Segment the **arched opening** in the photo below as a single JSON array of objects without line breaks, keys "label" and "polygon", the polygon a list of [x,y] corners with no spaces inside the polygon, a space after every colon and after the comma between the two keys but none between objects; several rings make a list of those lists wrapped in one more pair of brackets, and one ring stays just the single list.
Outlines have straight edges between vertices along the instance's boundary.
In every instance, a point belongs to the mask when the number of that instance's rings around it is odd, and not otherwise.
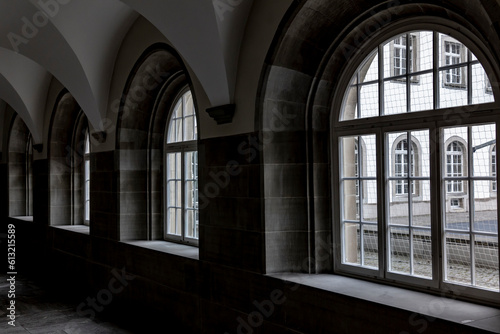
[{"label": "arched opening", "polygon": [[83,137],[88,126],[86,119],[77,102],[69,92],[65,91],[60,93],[53,111],[49,133],[48,155],[49,161],[49,184],[51,187],[49,198],[49,225],[55,226],[64,225],[79,225],[83,224],[83,209],[81,172],[83,157],[84,141]]},{"label": "arched opening", "polygon": [[120,235],[120,240],[158,240],[163,239],[165,234],[164,219],[164,175],[165,161],[164,157],[165,129],[170,112],[175,104],[179,93],[191,84],[186,70],[175,50],[162,44],[152,46],[144,52],[130,75],[123,94],[118,118],[117,139],[117,147],[119,176],[118,189],[118,204]]},{"label": "arched opening", "polygon": [[[448,293],[461,284],[453,280],[442,264],[431,263],[431,274],[425,274],[417,259],[451,254],[433,233],[439,232],[439,218],[434,218],[419,226],[412,217],[425,213],[446,219],[446,194],[440,185],[450,181],[465,181],[470,193],[479,191],[471,185],[490,184],[494,182],[487,164],[488,174],[477,178],[470,174],[450,180],[441,169],[445,156],[435,154],[445,150],[441,136],[451,135],[454,125],[464,124],[463,131],[473,133],[467,140],[472,149],[475,136],[487,132],[478,119],[497,107],[495,86],[498,79],[497,57],[491,43],[482,37],[484,14],[479,8],[472,10],[466,21],[454,8],[429,4],[393,3],[377,4],[370,8],[355,8],[346,2],[333,5],[326,1],[306,2],[294,11],[268,60],[262,93],[261,128],[264,147],[263,165],[266,208],[266,267],[268,272],[278,271],[331,272],[402,281],[414,289],[422,275],[422,287]],[[388,137],[395,139],[405,135],[408,144],[415,136],[419,144],[413,150],[418,156],[419,165],[400,164],[407,172],[396,174],[392,173],[394,162]],[[271,213],[276,205],[282,205],[294,198],[300,222],[284,216],[275,220]],[[481,293],[482,285],[475,286],[473,271],[475,264],[470,266],[470,294],[483,302],[493,302],[492,294]],[[281,142],[289,143],[284,151],[293,153],[278,161],[271,154]],[[409,269],[396,268],[398,249],[408,257]],[[340,6],[346,10],[338,22],[327,19]],[[362,158],[355,148],[360,139],[368,146]],[[370,251],[384,246],[397,250],[374,254]],[[483,119],[486,125],[495,127],[496,122],[492,117]],[[433,126],[415,126],[430,121],[436,122]],[[400,194],[393,196],[398,184],[402,186]],[[428,44],[431,39],[427,58],[422,58]],[[442,199],[439,206],[428,198]],[[406,216],[405,226],[396,218]],[[361,165],[372,169],[358,172]],[[281,127],[270,127],[278,120]],[[480,233],[475,235],[469,234],[470,240],[478,237]],[[364,166],[359,161],[369,160],[374,158]],[[498,239],[497,232],[493,232],[492,239]],[[474,250],[469,255],[473,264]],[[424,89],[428,82],[432,91]],[[407,145],[407,153],[414,146]],[[473,201],[469,195],[464,201]],[[351,21],[342,22],[344,16]],[[469,219],[469,227],[475,223]],[[300,39],[295,33],[301,31]]]},{"label": "arched opening", "polygon": [[32,137],[27,127],[20,117],[16,115],[13,120],[10,130],[8,149],[8,181],[9,217],[22,216],[32,216],[33,208],[33,169],[32,171],[33,148]]}]

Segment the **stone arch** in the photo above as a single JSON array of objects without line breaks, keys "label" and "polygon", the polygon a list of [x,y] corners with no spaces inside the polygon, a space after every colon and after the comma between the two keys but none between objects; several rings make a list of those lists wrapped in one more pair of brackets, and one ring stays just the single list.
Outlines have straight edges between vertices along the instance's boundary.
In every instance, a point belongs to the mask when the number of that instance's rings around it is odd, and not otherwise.
[{"label": "stone arch", "polygon": [[76,164],[74,160],[78,153],[78,148],[73,147],[77,133],[79,120],[82,116],[81,108],[71,94],[64,89],[59,95],[52,114],[49,131],[48,142],[49,176],[49,184],[51,188],[49,198],[49,224],[54,226],[63,225],[81,224],[80,220],[74,218],[77,210],[81,210],[77,204],[73,210],[74,199],[73,192],[75,189],[73,182],[75,167]]},{"label": "stone arch", "polygon": [[[363,46],[381,36],[384,29],[394,25],[404,26],[406,19],[426,16],[425,22],[448,22],[451,28],[460,27],[469,32],[467,36],[472,45],[484,47],[483,53],[489,59],[481,63],[497,64],[500,53],[498,46],[499,36],[491,33],[489,22],[496,20],[495,13],[499,9],[499,5],[481,4],[472,8],[464,1],[437,5],[430,2],[415,3],[411,1],[390,1],[374,4],[364,2],[343,0],[334,2],[325,0],[313,1],[301,1],[291,9],[282,23],[266,60],[259,97],[257,126],[264,146],[262,153],[265,213],[266,272],[284,271],[329,272],[333,270],[333,248],[337,246],[333,243],[330,162],[332,152],[337,150],[330,143],[330,127],[342,102],[345,80],[341,80],[343,73],[353,73],[351,58],[372,50]],[[489,69],[495,74],[492,86],[498,86],[498,69]],[[281,211],[286,212],[287,208],[293,208],[293,215],[275,215]]]},{"label": "stone arch", "polygon": [[163,153],[164,131],[169,113],[179,91],[191,84],[185,67],[176,51],[167,45],[161,44],[154,44],[145,51],[137,62],[129,76],[123,93],[118,117],[117,138],[116,143],[118,170],[118,215],[120,230],[119,236],[120,240],[155,240],[163,238]]},{"label": "stone arch", "polygon": [[21,118],[16,114],[13,119],[11,124],[8,147],[8,196],[9,200],[8,213],[9,217],[20,216],[26,216],[30,215],[30,210],[28,206],[30,195],[27,190],[27,178],[29,174],[27,168],[29,165],[27,153],[27,146],[30,139],[30,132]]}]

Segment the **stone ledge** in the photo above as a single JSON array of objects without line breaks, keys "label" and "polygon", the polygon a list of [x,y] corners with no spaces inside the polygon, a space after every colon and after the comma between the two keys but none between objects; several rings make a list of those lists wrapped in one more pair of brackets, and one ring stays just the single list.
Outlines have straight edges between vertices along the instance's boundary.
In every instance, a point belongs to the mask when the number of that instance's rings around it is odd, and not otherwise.
[{"label": "stone ledge", "polygon": [[278,273],[280,274],[269,274],[268,276],[285,281],[323,290],[391,307],[431,318],[435,318],[459,324],[469,330],[478,329],[493,333],[500,333],[500,309],[468,302],[451,299],[415,291],[375,283],[338,275],[326,274]]},{"label": "stone ledge", "polygon": [[121,243],[134,246],[148,249],[164,253],[197,260],[199,260],[199,248],[192,246],[180,244],[159,240],[153,241],[139,240],[137,241],[122,241]]},{"label": "stone ledge", "polygon": [[9,219],[20,220],[28,222],[33,222],[33,216],[16,216],[14,217],[9,217]]},{"label": "stone ledge", "polygon": [[83,225],[61,225],[57,226],[49,226],[53,228],[65,230],[78,233],[89,235],[90,234],[90,230],[89,226]]}]

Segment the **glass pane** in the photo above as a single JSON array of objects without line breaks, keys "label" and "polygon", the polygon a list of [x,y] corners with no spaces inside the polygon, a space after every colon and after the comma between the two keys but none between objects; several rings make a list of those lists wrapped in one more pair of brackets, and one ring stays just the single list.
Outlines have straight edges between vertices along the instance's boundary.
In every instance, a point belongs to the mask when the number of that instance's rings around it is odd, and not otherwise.
[{"label": "glass pane", "polygon": [[408,190],[408,185],[406,180],[393,180],[389,182],[390,187],[389,192],[394,194],[390,200],[388,209],[389,213],[389,218],[388,225],[409,225],[409,197],[408,193],[404,194],[404,193],[399,194],[398,191]]},{"label": "glass pane", "polygon": [[403,79],[394,79],[396,80],[384,81],[384,115],[398,114],[407,112],[407,104],[406,81]]},{"label": "glass pane", "polygon": [[494,124],[485,124],[487,125],[473,126],[472,129],[472,140],[473,162],[473,166],[472,175],[477,176],[492,176],[491,154],[496,141],[496,128]]},{"label": "glass pane", "polygon": [[491,181],[477,181],[473,181],[474,197],[474,221],[473,228],[475,232],[485,232],[498,234],[497,204],[496,194],[492,195],[491,190]]},{"label": "glass pane", "polygon": [[473,64],[472,67],[472,103],[475,104],[494,102],[494,98],[491,83],[486,72],[481,64]]},{"label": "glass pane", "polygon": [[368,56],[363,64],[359,69],[360,83],[374,81],[378,80],[378,53],[376,49],[372,54]]},{"label": "glass pane", "polygon": [[417,190],[417,195],[414,195],[412,199],[412,225],[422,227],[422,226],[429,227],[431,226],[430,188],[430,181],[426,180],[419,180],[415,181]]},{"label": "glass pane", "polygon": [[415,71],[422,71],[429,70],[433,68],[433,31],[421,31],[416,34],[416,41],[415,45],[416,53],[416,57],[415,62],[417,63]]},{"label": "glass pane", "polygon": [[363,135],[360,139],[361,144],[360,146],[362,150],[361,160],[362,175],[366,177],[376,177],[377,173],[377,158],[376,139],[376,135]]},{"label": "glass pane", "polygon": [[378,92],[379,88],[378,84],[369,84],[360,86],[360,118],[374,117],[379,115],[379,96]]},{"label": "glass pane", "polygon": [[350,86],[348,87],[344,97],[343,106],[343,111],[342,120],[350,120],[359,118],[358,115],[358,92],[357,79],[357,75],[355,75],[352,81]]},{"label": "glass pane", "polygon": [[498,265],[499,261],[498,244],[498,236],[475,236],[476,240],[474,245],[475,267],[475,285],[492,290],[499,291],[499,272]]},{"label": "glass pane", "polygon": [[428,278],[432,278],[432,251],[431,232],[427,230],[413,230],[413,265],[414,275]]},{"label": "glass pane", "polygon": [[191,238],[198,239],[198,226],[197,211],[195,210],[186,210],[185,235],[186,237]]},{"label": "glass pane", "polygon": [[[407,33],[394,37],[383,45],[384,57],[384,78],[386,78],[403,75],[407,74],[407,40]],[[413,45],[410,46],[413,48]],[[410,60],[410,64],[412,63]],[[410,57],[411,60],[411,54]]]},{"label": "glass pane", "polygon": [[182,169],[181,153],[167,153],[166,173],[167,185],[166,189],[167,207],[167,233],[170,234],[181,235],[182,207],[182,182],[181,175]]},{"label": "glass pane", "polygon": [[[468,196],[464,193],[458,193],[446,192],[445,209],[445,228],[448,229],[468,231],[470,227],[469,216],[469,203]],[[464,180],[465,181],[446,181],[446,189],[455,189],[458,187],[466,191],[468,186],[468,182]]]},{"label": "glass pane", "polygon": [[439,33],[439,65],[440,67],[459,64],[467,62],[467,55],[468,51],[466,47],[460,42],[452,37],[451,36]]},{"label": "glass pane", "polygon": [[[446,177],[461,177],[468,176],[467,161],[468,132],[467,127],[457,127],[453,128],[446,128],[443,132],[443,175]],[[448,192],[463,192],[460,187],[451,187],[448,185]],[[460,182],[454,182],[457,184]],[[448,184],[454,183],[452,182]]]},{"label": "glass pane", "polygon": [[415,166],[414,168],[415,176],[426,177],[430,177],[430,158],[429,135],[429,130],[422,130],[418,131],[411,131],[411,136],[413,144],[412,146],[413,154],[414,158],[413,159]]},{"label": "glass pane", "polygon": [[369,267],[378,268],[378,240],[377,225],[363,225],[363,241],[364,261],[363,265]]},{"label": "glass pane", "polygon": [[185,155],[185,203],[185,236],[191,238],[198,238],[198,169],[197,152],[193,151],[194,152],[186,152]]},{"label": "glass pane", "polygon": [[445,236],[445,243],[446,255],[445,253],[446,275],[445,280],[451,282],[471,285],[471,263],[470,242],[470,238],[468,234],[446,233]]},{"label": "glass pane", "polygon": [[360,244],[360,236],[359,232],[360,224],[350,223],[344,223],[344,233],[343,244],[344,254],[343,258],[345,263],[361,265]]},{"label": "glass pane", "polygon": [[343,165],[342,168],[342,177],[356,177],[360,175],[359,172],[360,166],[358,166],[360,155],[359,156],[360,150],[358,144],[358,137],[345,137],[341,139],[342,147],[342,155],[341,160]]},{"label": "glass pane", "polygon": [[195,140],[197,137],[197,129],[194,104],[191,92],[188,91],[179,99],[175,106],[171,116],[169,126],[168,125],[167,143],[172,143],[191,140]]},{"label": "glass pane", "polygon": [[362,207],[362,221],[376,223],[377,221],[377,180],[362,180],[361,183],[361,188],[360,190],[362,199],[360,203]]},{"label": "glass pane", "polygon": [[343,187],[342,191],[343,195],[343,202],[344,206],[343,215],[343,220],[348,220],[352,221],[355,220],[359,220],[359,208],[358,197],[356,193],[358,181],[356,180],[344,180],[342,183]]},{"label": "glass pane", "polygon": [[391,62],[392,64],[391,55],[391,41],[389,41],[382,45],[383,55],[383,78],[386,78],[391,77]]},{"label": "glass pane", "polygon": [[410,87],[411,91],[410,95],[411,97],[411,111],[413,112],[433,109],[434,105],[433,86],[433,77],[432,73],[429,74],[419,75],[411,77],[411,83]]},{"label": "glass pane", "polygon": [[410,251],[409,232],[409,228],[389,228],[389,238],[390,248],[389,252],[390,258],[390,271],[403,273],[410,274]]},{"label": "glass pane", "polygon": [[467,71],[467,67],[465,66],[453,68],[439,71],[439,78],[441,85],[439,85],[440,89],[439,94],[439,108],[445,108],[468,105],[467,77],[466,79]]}]

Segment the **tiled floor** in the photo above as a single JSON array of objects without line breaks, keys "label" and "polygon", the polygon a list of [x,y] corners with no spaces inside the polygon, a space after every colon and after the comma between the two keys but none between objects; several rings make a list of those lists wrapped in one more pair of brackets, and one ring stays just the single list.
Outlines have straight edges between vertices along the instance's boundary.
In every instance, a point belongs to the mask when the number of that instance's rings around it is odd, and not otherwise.
[{"label": "tiled floor", "polygon": [[[61,334],[69,334],[120,333],[127,334],[141,332],[123,328],[117,324],[105,319],[102,315],[92,319],[77,312],[78,301],[66,300],[61,296],[57,296],[40,287],[40,285],[30,280],[16,276],[15,291],[15,299],[8,297],[10,286],[6,275],[0,273],[0,333]],[[7,317],[7,308],[11,300],[15,300],[15,328],[7,323],[11,320]]]}]

